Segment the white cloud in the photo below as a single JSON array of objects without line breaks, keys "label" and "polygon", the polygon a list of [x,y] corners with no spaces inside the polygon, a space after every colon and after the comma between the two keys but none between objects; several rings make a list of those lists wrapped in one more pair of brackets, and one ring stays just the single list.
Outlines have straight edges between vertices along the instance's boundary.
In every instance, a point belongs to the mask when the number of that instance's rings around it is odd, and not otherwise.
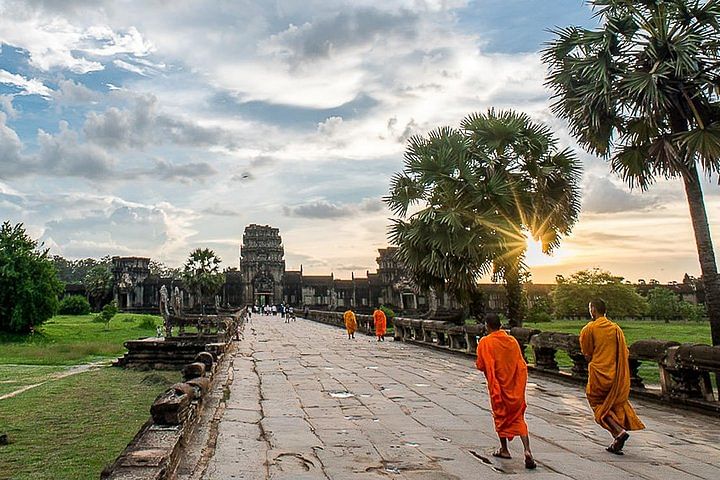
[{"label": "white cloud", "polygon": [[50,97],[52,94],[52,90],[45,86],[40,80],[31,78],[31,79],[26,78],[21,75],[11,73],[0,68],[0,83],[16,86],[22,90],[18,93],[21,95],[39,95],[45,97]]}]

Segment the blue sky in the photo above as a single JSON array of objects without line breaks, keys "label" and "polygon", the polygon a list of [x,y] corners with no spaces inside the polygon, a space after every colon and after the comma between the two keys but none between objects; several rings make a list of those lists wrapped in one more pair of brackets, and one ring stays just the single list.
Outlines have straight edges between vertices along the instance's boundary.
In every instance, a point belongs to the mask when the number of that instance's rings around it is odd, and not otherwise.
[{"label": "blue sky", "polygon": [[[72,258],[109,255],[146,255],[175,266],[181,264],[193,247],[212,246],[229,266],[236,266],[242,231],[249,222],[280,227],[289,268],[344,277],[375,269],[376,249],[385,246],[389,213],[379,200],[387,191],[389,176],[400,169],[406,139],[441,125],[455,125],[468,113],[493,107],[519,109],[552,126],[564,144],[577,148],[564,125],[549,112],[548,92],[543,86],[544,69],[537,53],[555,26],[595,25],[590,8],[578,0],[399,0],[395,1],[347,0],[199,2],[126,1],[0,1],[0,219],[23,223],[54,252]],[[668,281],[698,270],[682,192],[674,183],[662,183],[644,195],[627,190],[603,162],[579,151],[585,163],[584,216],[557,256],[537,262],[532,270],[537,282],[581,268],[600,266],[633,279],[646,276]],[[709,212],[719,199],[717,184],[707,184]]]}]

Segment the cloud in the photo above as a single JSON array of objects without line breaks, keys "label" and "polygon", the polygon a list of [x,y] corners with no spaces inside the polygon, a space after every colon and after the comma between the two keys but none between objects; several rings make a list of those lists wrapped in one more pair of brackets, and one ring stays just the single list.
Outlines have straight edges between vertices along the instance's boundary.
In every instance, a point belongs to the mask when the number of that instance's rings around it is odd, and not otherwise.
[{"label": "cloud", "polygon": [[110,107],[101,113],[89,112],[83,128],[86,138],[90,141],[113,149],[143,148],[149,145],[158,145],[166,143],[191,146],[220,146],[232,149],[236,147],[236,142],[231,132],[219,127],[205,127],[190,119],[173,116],[159,110],[157,98],[152,95],[135,97],[133,108],[125,109]]},{"label": "cloud", "polygon": [[347,10],[336,13],[327,18],[305,23],[299,27],[291,24],[285,31],[271,36],[268,41],[261,44],[261,50],[280,57],[297,66],[302,63],[341,55],[349,50],[368,49],[378,40],[393,36],[412,41],[417,34],[415,26],[418,20],[418,15],[410,11],[388,12],[373,8],[359,8],[354,10]]},{"label": "cloud", "polygon": [[0,178],[6,178],[17,174],[22,171],[22,164],[24,160],[21,156],[22,143],[16,132],[5,124],[7,117],[5,113],[0,112]]},{"label": "cloud", "polygon": [[8,118],[12,119],[17,117],[18,112],[13,105],[13,101],[14,95],[0,95],[0,111],[4,111]]},{"label": "cloud", "polygon": [[377,199],[366,198],[357,204],[332,203],[325,200],[320,200],[304,204],[293,206],[283,206],[283,214],[290,217],[296,217],[312,219],[331,219],[342,218],[365,213],[374,213],[382,210],[383,206],[381,202]]},{"label": "cloud", "polygon": [[39,95],[43,97],[50,97],[52,94],[52,90],[43,84],[40,80],[32,78],[28,79],[21,75],[11,73],[0,68],[0,83],[14,86],[20,89],[19,95]]},{"label": "cloud", "polygon": [[147,74],[145,69],[136,65],[131,64],[122,60],[117,59],[113,61],[113,64],[119,68],[135,73],[139,75],[146,76]]},{"label": "cloud", "polygon": [[586,185],[583,196],[583,211],[587,213],[594,213],[601,214],[647,210],[658,206],[660,202],[658,198],[647,194],[642,195],[634,194],[612,182],[609,178],[589,175],[585,183]]},{"label": "cloud", "polygon": [[36,172],[64,176],[76,176],[92,179],[107,178],[111,173],[116,162],[114,158],[102,148],[91,143],[81,143],[77,132],[70,129],[67,122],[61,120],[59,134],[53,135],[40,130],[38,134],[38,142],[40,149],[37,159]]},{"label": "cloud", "polygon": [[97,102],[102,99],[102,94],[88,88],[82,84],[69,79],[59,81],[57,90],[52,93],[52,97],[58,105],[85,105]]},{"label": "cloud", "polygon": [[166,180],[179,181],[183,183],[189,183],[195,181],[203,181],[207,178],[216,174],[217,172],[213,166],[206,162],[193,162],[182,164],[176,164],[164,159],[159,158],[154,160],[155,164],[154,169],[149,173],[162,180]]}]

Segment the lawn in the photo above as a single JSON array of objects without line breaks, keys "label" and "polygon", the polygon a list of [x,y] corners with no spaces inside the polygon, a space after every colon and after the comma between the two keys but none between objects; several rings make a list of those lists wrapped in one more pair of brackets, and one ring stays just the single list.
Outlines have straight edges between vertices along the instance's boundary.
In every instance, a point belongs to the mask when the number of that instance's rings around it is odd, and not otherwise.
[{"label": "lawn", "polygon": [[[682,343],[698,343],[711,344],[711,339],[709,322],[687,322],[679,321],[670,323],[634,320],[617,321],[623,329],[628,345],[636,341],[646,339],[673,340]],[[558,320],[550,322],[536,323],[525,323],[524,326],[528,328],[535,328],[545,331],[552,331],[578,334],[587,321]],[[640,367],[639,374],[647,385],[659,384],[659,370],[655,363],[643,362]],[[562,370],[569,370],[573,363],[565,352],[559,351],[555,357]],[[528,347],[526,353],[530,362],[534,361],[532,349]]]},{"label": "lawn", "polygon": [[97,370],[78,374],[46,383],[14,397],[0,401],[0,432],[8,434],[11,444],[0,447],[0,479],[26,480],[59,479],[98,479],[102,469],[116,458],[149,416],[149,408],[154,398],[171,384],[179,380],[180,372],[143,372],[119,369],[114,367],[104,367]]},{"label": "lawn", "polygon": [[180,378],[179,372],[136,372],[107,366],[61,378],[57,378],[73,366],[112,359],[125,353],[123,343],[127,340],[156,335],[155,326],[162,324],[159,316],[119,314],[108,324],[94,322],[94,315],[78,316],[56,316],[38,328],[37,332],[28,336],[0,334],[0,396],[30,385],[38,385],[12,397],[0,400],[0,433],[8,433],[11,443],[0,447],[0,479],[96,479],[105,465],[113,461],[149,417],[149,408],[155,397]]},{"label": "lawn", "polygon": [[120,356],[124,353],[123,341],[156,335],[155,325],[160,325],[162,321],[159,316],[124,314],[117,314],[107,327],[104,323],[93,322],[95,315],[73,316],[56,316],[40,326],[34,334],[27,336],[0,334],[0,364],[45,365],[72,365]]}]

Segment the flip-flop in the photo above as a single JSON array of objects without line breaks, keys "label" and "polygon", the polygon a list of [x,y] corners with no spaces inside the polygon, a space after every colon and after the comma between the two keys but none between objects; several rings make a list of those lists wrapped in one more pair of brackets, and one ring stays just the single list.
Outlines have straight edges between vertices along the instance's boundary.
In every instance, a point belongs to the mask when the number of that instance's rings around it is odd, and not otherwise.
[{"label": "flip-flop", "polygon": [[525,457],[525,468],[530,470],[538,468],[537,467],[537,465],[535,461],[532,457],[528,458],[529,457]]},{"label": "flip-flop", "polygon": [[619,435],[615,439],[611,445],[606,448],[607,451],[616,455],[624,455],[624,452],[622,450],[625,444],[629,437],[629,434],[626,432],[624,432]]},{"label": "flip-flop", "polygon": [[504,459],[510,459],[513,458],[509,455],[503,455],[501,454],[499,449],[495,451],[492,454],[493,457]]}]

